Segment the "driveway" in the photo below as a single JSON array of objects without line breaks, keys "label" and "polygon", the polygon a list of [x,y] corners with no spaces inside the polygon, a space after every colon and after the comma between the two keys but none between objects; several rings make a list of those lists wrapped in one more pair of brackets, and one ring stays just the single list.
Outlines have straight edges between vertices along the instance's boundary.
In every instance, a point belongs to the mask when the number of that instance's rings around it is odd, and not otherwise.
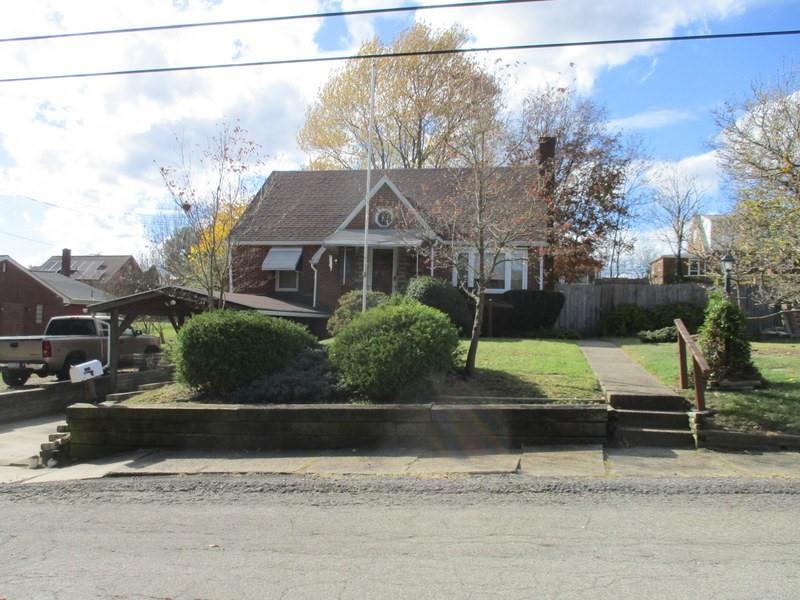
[{"label": "driveway", "polygon": [[65,419],[63,414],[56,414],[4,424],[0,424],[0,467],[5,467],[17,465],[28,465],[28,458],[39,454],[41,443],[48,441],[48,435],[56,432],[57,426],[66,423]]}]

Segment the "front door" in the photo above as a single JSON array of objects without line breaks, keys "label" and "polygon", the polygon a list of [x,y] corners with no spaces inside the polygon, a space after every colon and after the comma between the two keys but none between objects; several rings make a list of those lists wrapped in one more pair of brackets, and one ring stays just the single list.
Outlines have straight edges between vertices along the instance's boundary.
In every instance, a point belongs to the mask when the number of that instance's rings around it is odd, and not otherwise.
[{"label": "front door", "polygon": [[393,292],[393,275],[394,253],[394,249],[372,249],[372,290],[390,294]]}]

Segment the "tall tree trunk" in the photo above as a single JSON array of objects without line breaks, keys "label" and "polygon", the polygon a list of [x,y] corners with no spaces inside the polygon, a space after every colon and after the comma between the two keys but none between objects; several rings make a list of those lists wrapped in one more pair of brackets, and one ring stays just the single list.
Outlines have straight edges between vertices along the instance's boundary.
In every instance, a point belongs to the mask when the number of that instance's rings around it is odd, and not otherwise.
[{"label": "tall tree trunk", "polygon": [[468,349],[465,372],[468,376],[474,374],[478,345],[482,326],[485,303],[485,292],[482,290],[477,293],[475,316],[474,316],[469,349]]}]

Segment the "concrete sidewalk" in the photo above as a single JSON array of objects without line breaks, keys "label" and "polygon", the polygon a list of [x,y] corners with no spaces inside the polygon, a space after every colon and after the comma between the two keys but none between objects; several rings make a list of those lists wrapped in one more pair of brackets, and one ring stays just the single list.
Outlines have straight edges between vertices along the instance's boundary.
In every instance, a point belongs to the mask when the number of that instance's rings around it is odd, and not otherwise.
[{"label": "concrete sidewalk", "polygon": [[580,340],[578,344],[594,372],[607,399],[611,396],[653,396],[662,397],[677,396],[676,392],[666,386],[632,359],[621,349],[612,343],[599,340]]},{"label": "concrete sidewalk", "polygon": [[635,448],[605,449],[600,446],[531,447],[521,451],[440,452],[393,451],[389,452],[314,452],[174,451],[137,451],[62,468],[36,470],[18,467],[0,467],[0,483],[41,483],[116,476],[186,475],[201,474],[286,474],[304,476],[380,476],[431,477],[463,476],[487,474],[512,474],[524,477],[600,478],[609,479],[631,477],[644,478],[691,477],[716,478],[771,478],[800,479],[800,452],[748,452],[730,453],[705,450],[677,450],[662,448]]}]

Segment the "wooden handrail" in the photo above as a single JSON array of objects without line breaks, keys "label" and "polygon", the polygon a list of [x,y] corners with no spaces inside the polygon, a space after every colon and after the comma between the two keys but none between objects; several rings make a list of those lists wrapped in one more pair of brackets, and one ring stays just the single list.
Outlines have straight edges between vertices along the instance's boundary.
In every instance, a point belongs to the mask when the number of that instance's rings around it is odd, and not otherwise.
[{"label": "wooden handrail", "polygon": [[782,310],[772,314],[757,316],[749,316],[745,318],[748,320],[757,320],[771,318],[786,314],[800,313],[800,309],[792,309],[788,310]]},{"label": "wooden handrail", "polygon": [[688,389],[687,348],[689,349],[692,355],[695,393],[695,403],[698,411],[705,411],[705,399],[704,395],[706,378],[710,372],[710,368],[701,350],[681,319],[675,319],[674,321],[678,334],[678,342],[680,377],[680,385],[682,389]]}]

